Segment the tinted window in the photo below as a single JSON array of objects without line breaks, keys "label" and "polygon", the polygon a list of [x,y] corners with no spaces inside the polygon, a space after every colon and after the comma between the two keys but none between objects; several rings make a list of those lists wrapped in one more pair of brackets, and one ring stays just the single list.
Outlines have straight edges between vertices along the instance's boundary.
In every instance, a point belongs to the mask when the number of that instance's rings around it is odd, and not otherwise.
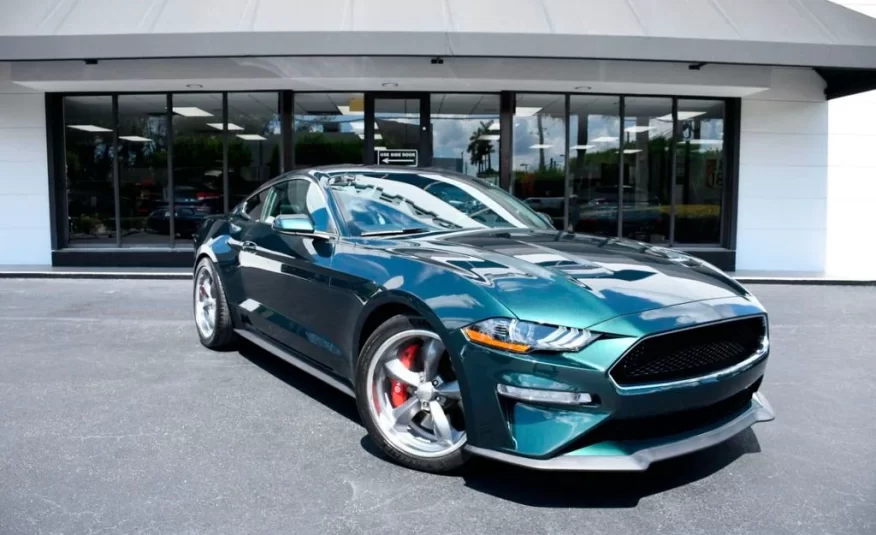
[{"label": "tinted window", "polygon": [[263,208],[270,190],[266,189],[258,194],[253,196],[242,205],[240,212],[249,218],[255,220],[259,220],[262,215]]},{"label": "tinted window", "polygon": [[293,179],[273,187],[268,209],[264,221],[269,224],[279,215],[288,215],[307,214],[312,218],[315,230],[329,232],[331,227],[327,209],[323,195],[315,184],[307,180],[299,179]]},{"label": "tinted window", "polygon": [[381,173],[373,172],[340,174],[330,179],[331,188],[338,205],[355,233],[362,234],[435,231],[502,227],[544,229],[550,228],[535,212],[503,190],[481,181],[453,173],[423,171],[415,172]]}]

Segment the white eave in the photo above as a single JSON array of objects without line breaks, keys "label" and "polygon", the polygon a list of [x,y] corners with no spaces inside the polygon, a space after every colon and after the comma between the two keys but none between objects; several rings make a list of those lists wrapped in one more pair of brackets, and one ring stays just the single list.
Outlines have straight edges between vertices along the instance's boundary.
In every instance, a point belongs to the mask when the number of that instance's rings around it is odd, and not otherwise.
[{"label": "white eave", "polygon": [[31,60],[334,55],[587,58],[613,60],[644,60],[869,69],[876,69],[876,20],[825,0],[297,0],[0,0],[0,61]]}]

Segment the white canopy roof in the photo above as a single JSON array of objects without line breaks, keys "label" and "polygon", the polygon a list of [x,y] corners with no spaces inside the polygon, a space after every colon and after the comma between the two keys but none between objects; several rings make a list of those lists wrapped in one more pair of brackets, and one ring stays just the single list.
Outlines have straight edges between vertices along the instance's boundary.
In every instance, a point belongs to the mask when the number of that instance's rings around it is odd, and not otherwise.
[{"label": "white canopy roof", "polygon": [[825,0],[305,0],[0,0],[0,60],[143,58],[225,56],[382,55],[581,58],[726,63],[876,69],[876,20]]}]

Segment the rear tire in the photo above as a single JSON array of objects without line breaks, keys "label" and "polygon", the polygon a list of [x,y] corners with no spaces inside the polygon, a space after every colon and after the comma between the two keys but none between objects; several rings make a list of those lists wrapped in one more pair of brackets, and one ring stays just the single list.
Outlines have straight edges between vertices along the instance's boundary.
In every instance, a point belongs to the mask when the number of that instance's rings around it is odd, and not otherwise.
[{"label": "rear tire", "polygon": [[237,340],[223,286],[215,267],[211,260],[205,257],[197,265],[194,278],[193,306],[197,331],[202,345],[213,350],[226,350],[235,348]]},{"label": "rear tire", "polygon": [[[442,340],[422,318],[399,315],[391,318],[376,329],[366,342],[356,364],[356,402],[360,417],[372,439],[386,456],[400,465],[424,472],[445,473],[460,469],[470,457],[464,448],[466,441],[459,388]],[[401,371],[408,382],[402,383],[396,380],[395,385],[407,389],[406,401],[399,405],[390,405],[393,376],[386,373],[386,362],[398,360],[399,347],[407,347],[418,344],[415,357],[417,363]],[[411,408],[396,419],[396,407],[401,412],[407,405]],[[421,408],[423,403],[429,409]],[[423,401],[421,395],[429,400]]]}]

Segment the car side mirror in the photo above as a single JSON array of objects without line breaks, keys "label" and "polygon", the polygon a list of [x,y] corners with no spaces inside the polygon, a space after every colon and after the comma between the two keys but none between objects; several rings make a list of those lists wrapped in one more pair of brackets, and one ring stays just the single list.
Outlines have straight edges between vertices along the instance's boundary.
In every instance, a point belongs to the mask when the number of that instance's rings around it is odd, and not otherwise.
[{"label": "car side mirror", "polygon": [[296,214],[292,215],[280,215],[275,217],[272,223],[272,229],[278,232],[290,234],[313,234],[315,229],[313,222],[310,216],[306,214]]},{"label": "car side mirror", "polygon": [[553,220],[551,216],[543,212],[536,212],[540,218],[553,228],[554,228],[554,225]]}]

